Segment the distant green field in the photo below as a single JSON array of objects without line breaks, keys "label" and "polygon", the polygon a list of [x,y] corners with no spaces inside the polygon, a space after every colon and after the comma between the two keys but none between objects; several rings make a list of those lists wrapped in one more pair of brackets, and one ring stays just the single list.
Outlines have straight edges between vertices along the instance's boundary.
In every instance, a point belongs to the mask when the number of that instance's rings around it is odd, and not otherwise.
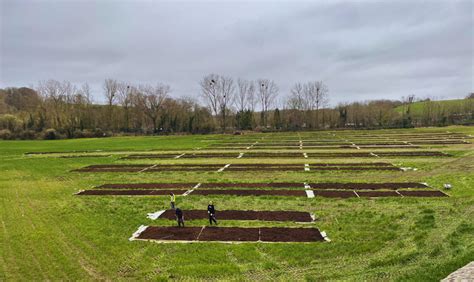
[{"label": "distant green field", "polygon": [[[166,164],[203,163],[211,164],[242,163],[306,163],[306,159],[170,159],[124,160],[119,158],[130,152],[168,151],[177,152],[188,150],[211,151],[211,145],[222,140],[243,140],[262,137],[266,140],[307,137],[325,137],[362,140],[376,134],[460,133],[474,136],[474,127],[447,127],[368,131],[312,132],[245,135],[241,136],[201,135],[189,136],[127,137],[49,141],[0,141],[0,280],[113,280],[122,279],[145,280],[315,280],[387,280],[438,281],[474,259],[474,144],[423,145],[417,150],[450,152],[451,157],[428,157],[311,159],[310,162],[389,162],[402,167],[416,167],[417,171],[295,171],[291,172],[273,171],[119,173],[78,173],[71,170],[95,164],[117,164],[140,163]],[[172,226],[174,222],[161,219],[153,221],[146,218],[147,213],[168,208],[168,196],[135,197],[119,196],[74,196],[77,191],[105,183],[194,182],[426,182],[435,189],[442,189],[443,183],[451,183],[453,187],[447,198],[355,198],[351,199],[279,197],[196,196],[178,197],[177,204],[184,209],[205,209],[209,199],[213,200],[217,209],[258,210],[295,210],[315,213],[318,219],[314,226],[327,232],[332,242],[271,244],[257,243],[233,244],[211,243],[181,244],[161,244],[127,240],[140,225]],[[55,155],[24,155],[28,152],[61,152],[103,150],[94,154],[113,152],[109,157],[60,158]],[[274,226],[301,227],[302,224],[283,222],[235,221],[221,221],[219,226]],[[343,149],[348,152],[407,150],[403,149]],[[190,226],[206,225],[205,219],[186,222]],[[321,152],[321,150],[295,150],[299,152]]]},{"label": "distant green field", "polygon": [[[447,110],[458,109],[462,108],[467,102],[474,103],[473,101],[471,101],[464,99],[453,99],[453,100],[427,101],[420,102],[416,102],[411,105],[411,113],[415,116],[420,116],[422,115],[424,110],[428,103],[432,103],[432,104],[443,108]],[[398,107],[394,109],[399,113],[403,113],[404,109],[405,106],[398,106]]]}]

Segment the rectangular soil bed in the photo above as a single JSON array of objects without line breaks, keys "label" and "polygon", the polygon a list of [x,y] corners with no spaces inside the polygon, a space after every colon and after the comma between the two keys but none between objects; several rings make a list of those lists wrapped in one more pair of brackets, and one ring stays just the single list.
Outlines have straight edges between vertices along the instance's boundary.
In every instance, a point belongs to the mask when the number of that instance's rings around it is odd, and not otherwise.
[{"label": "rectangular soil bed", "polygon": [[104,184],[96,187],[94,188],[105,189],[191,189],[196,185],[199,183],[118,183],[116,184]]},{"label": "rectangular soil bed", "polygon": [[201,234],[198,239],[200,241],[259,241],[259,228],[250,228],[228,227],[223,228],[217,227],[206,227]]},{"label": "rectangular soil bed", "polygon": [[[192,164],[170,165],[149,165],[94,165],[85,167],[85,168],[73,170],[79,172],[149,172],[182,171],[234,171],[295,171],[304,170],[305,166],[301,164],[231,164],[225,166],[221,164]],[[310,163],[308,168],[311,170],[401,170],[398,168],[389,163],[379,162],[368,162],[366,163]]]},{"label": "rectangular soil bed", "polygon": [[400,193],[399,195],[396,191],[357,191],[356,193],[361,197],[400,197]]},{"label": "rectangular soil bed", "polygon": [[332,198],[353,198],[358,196],[353,192],[355,191],[332,191],[322,190],[324,191],[317,190],[313,190],[315,196],[325,197]]},{"label": "rectangular soil bed", "polygon": [[270,242],[306,242],[325,241],[319,230],[314,228],[281,228],[275,227],[277,228],[260,228],[260,240]]},{"label": "rectangular soil bed", "polygon": [[470,142],[462,140],[457,141],[453,140],[447,141],[442,140],[438,141],[411,141],[410,143],[422,145],[440,145],[457,144],[470,144]]},{"label": "rectangular soil bed", "polygon": [[405,190],[399,190],[398,192],[405,197],[447,197],[448,195],[438,190],[425,190],[421,191]]},{"label": "rectangular soil bed", "polygon": [[186,190],[152,190],[148,189],[146,190],[142,190],[132,189],[134,190],[122,189],[117,190],[109,189],[97,189],[95,190],[87,190],[81,191],[76,195],[95,195],[99,196],[116,195],[142,196],[165,195],[169,195],[170,193],[174,193],[175,195],[179,195],[183,194]]},{"label": "rectangular soil bed", "polygon": [[434,151],[421,151],[419,152],[377,152],[376,154],[381,157],[390,157],[407,156],[420,157],[425,156],[442,157],[449,156],[451,155],[442,152]]},{"label": "rectangular soil bed", "polygon": [[198,189],[188,195],[224,195],[247,196],[306,196],[306,192],[303,190],[208,190]]},{"label": "rectangular soil bed", "polygon": [[396,190],[402,188],[427,188],[426,184],[411,182],[402,182],[400,183],[309,183],[310,187],[316,189],[323,189],[346,190],[378,190],[385,189]]},{"label": "rectangular soil bed", "polygon": [[192,153],[188,154],[154,154],[140,155],[142,154],[130,155],[121,159],[175,159],[181,158],[179,159],[194,158],[235,158],[240,154],[238,153]]},{"label": "rectangular soil bed", "polygon": [[174,227],[160,227],[148,226],[136,239],[149,240],[184,240],[188,241],[197,240],[197,239],[203,228],[204,227],[188,227],[184,228]]},{"label": "rectangular soil bed", "polygon": [[355,157],[366,158],[370,158],[375,157],[369,153],[363,152],[355,152],[353,153],[307,153],[307,156],[310,158],[338,158]]},{"label": "rectangular soil bed", "polygon": [[[311,216],[308,212],[290,211],[253,211],[231,210],[216,211],[216,220],[249,220],[272,221],[282,221],[305,222],[312,222],[313,220]],[[183,213],[186,220],[206,219],[208,218],[208,214],[206,210],[183,210]],[[175,210],[167,210],[158,218],[162,218],[171,220],[175,220]]]},{"label": "rectangular soil bed", "polygon": [[294,242],[320,242],[325,240],[318,228],[274,228],[270,227],[252,228],[228,227],[162,227],[148,226],[139,234],[132,239],[137,240],[154,240],[158,242],[177,242],[181,241],[188,242],[196,241],[205,242]]},{"label": "rectangular soil bed", "polygon": [[88,155],[66,155],[58,156],[58,158],[94,158],[105,157],[109,157],[112,155],[98,155],[90,154]]},{"label": "rectangular soil bed", "polygon": [[213,188],[211,189],[220,188],[304,188],[304,184],[302,183],[288,182],[277,182],[273,183],[202,183],[199,188]]}]

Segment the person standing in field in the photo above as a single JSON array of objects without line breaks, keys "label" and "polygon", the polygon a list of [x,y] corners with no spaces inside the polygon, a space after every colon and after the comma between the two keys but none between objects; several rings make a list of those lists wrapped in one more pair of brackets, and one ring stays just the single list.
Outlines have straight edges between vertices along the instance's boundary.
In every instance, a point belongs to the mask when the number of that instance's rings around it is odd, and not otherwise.
[{"label": "person standing in field", "polygon": [[215,208],[212,202],[213,201],[210,201],[207,209],[209,217],[209,222],[211,226],[213,221],[217,226],[217,222],[215,216]]},{"label": "person standing in field", "polygon": [[175,195],[172,193],[170,193],[170,203],[171,209],[175,209]]},{"label": "person standing in field", "polygon": [[175,213],[178,225],[178,227],[184,227],[184,216],[182,210],[180,208],[176,208]]}]

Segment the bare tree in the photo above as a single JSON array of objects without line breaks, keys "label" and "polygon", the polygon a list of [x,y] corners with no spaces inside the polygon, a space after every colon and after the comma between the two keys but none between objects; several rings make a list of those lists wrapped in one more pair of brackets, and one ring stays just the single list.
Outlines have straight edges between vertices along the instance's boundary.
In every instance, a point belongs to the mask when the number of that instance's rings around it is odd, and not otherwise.
[{"label": "bare tree", "polygon": [[249,81],[249,85],[248,89],[247,98],[249,109],[251,110],[252,114],[255,110],[256,105],[257,101],[255,93],[256,90],[254,81]]},{"label": "bare tree", "polygon": [[51,123],[50,125],[55,128],[59,128],[62,127],[65,120],[65,114],[67,114],[67,110],[65,108],[70,101],[71,98],[76,91],[76,88],[71,83],[66,81],[62,82],[55,80],[48,80],[46,81],[41,81],[38,86],[37,91],[43,98],[44,101],[43,110],[46,113],[50,116]]},{"label": "bare tree", "polygon": [[321,81],[316,81],[312,82],[308,82],[303,86],[304,96],[307,103],[307,109],[311,111],[315,111],[316,117],[315,121],[316,127],[320,127],[319,116],[319,110],[328,104],[328,89],[326,85]]},{"label": "bare tree", "polygon": [[222,117],[222,122],[221,126],[223,131],[225,131],[226,125],[226,114],[229,106],[233,98],[235,91],[235,87],[233,79],[230,77],[226,77],[214,74],[206,75],[200,82],[201,90],[201,94],[206,101],[214,116],[217,117],[220,113]]},{"label": "bare tree", "polygon": [[267,113],[269,109],[272,105],[275,99],[278,94],[278,89],[277,85],[273,81],[266,79],[259,79],[258,82],[258,90],[259,90],[258,94],[260,101],[261,107],[262,113],[261,111],[262,118],[261,120],[262,126],[267,126]]},{"label": "bare tree", "polygon": [[220,76],[215,74],[210,74],[206,76],[200,81],[201,90],[201,94],[207,103],[211,111],[214,116],[217,116],[220,110],[219,107],[219,100],[218,81],[220,80]]},{"label": "bare tree", "polygon": [[290,92],[290,96],[287,103],[290,109],[297,110],[303,110],[304,108],[305,103],[305,99],[303,91],[303,87],[301,83],[298,82],[291,88]]},{"label": "bare tree", "polygon": [[111,79],[106,79],[104,82],[103,88],[104,90],[104,94],[106,98],[107,102],[108,105],[111,106],[115,103],[117,97],[116,96],[118,88],[119,83],[115,80]]},{"label": "bare tree", "polygon": [[233,99],[234,94],[235,92],[235,88],[233,79],[230,77],[220,77],[218,85],[218,90],[219,104],[221,109],[222,117],[222,128],[224,133],[226,129],[226,113],[229,106],[229,104]]},{"label": "bare tree", "polygon": [[131,87],[128,83],[120,82],[117,86],[117,98],[118,102],[122,107],[124,111],[124,128],[127,133],[129,131],[130,121],[129,123],[130,117],[130,108],[132,104],[132,93],[136,92],[136,90],[132,85]]},{"label": "bare tree", "polygon": [[249,89],[251,86],[251,82],[247,80],[241,79],[239,78],[237,82],[237,88],[238,90],[235,96],[235,102],[238,111],[242,112],[247,109],[249,108]]},{"label": "bare tree", "polygon": [[111,127],[113,116],[113,106],[116,100],[116,96],[118,88],[118,83],[116,80],[112,79],[106,79],[103,86],[105,98],[106,98],[108,107],[108,114],[106,123],[108,129],[111,129]]},{"label": "bare tree", "polygon": [[80,93],[84,96],[84,98],[87,102],[87,104],[91,104],[93,103],[93,99],[91,94],[90,87],[88,83],[83,83],[81,86],[80,91],[79,89]]},{"label": "bare tree", "polygon": [[153,133],[158,133],[158,117],[159,119],[163,103],[171,91],[170,86],[162,84],[158,84],[154,87],[150,85],[140,85],[139,88],[140,93],[138,99],[140,106],[143,110],[145,115],[152,121],[153,127]]}]

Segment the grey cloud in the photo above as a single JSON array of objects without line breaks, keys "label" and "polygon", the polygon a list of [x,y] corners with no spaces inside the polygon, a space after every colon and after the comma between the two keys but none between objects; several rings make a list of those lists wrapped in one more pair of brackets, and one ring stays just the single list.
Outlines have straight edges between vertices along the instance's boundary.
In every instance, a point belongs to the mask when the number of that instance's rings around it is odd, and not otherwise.
[{"label": "grey cloud", "polygon": [[175,96],[197,96],[199,91],[198,82],[203,75],[211,72],[250,79],[263,77],[276,80],[282,95],[286,95],[294,82],[318,79],[325,80],[329,86],[332,104],[342,101],[385,98],[398,98],[413,93],[419,96],[430,95],[447,98],[463,97],[473,89],[473,1],[366,1],[272,2],[268,1],[246,2],[193,1],[183,2],[149,1],[102,1],[80,0],[69,1],[51,0],[38,1],[4,0],[1,4],[0,87],[29,85],[45,79],[69,80],[76,83],[89,82],[97,98],[101,101],[101,82],[108,77],[133,82],[163,82],[171,85]]}]

